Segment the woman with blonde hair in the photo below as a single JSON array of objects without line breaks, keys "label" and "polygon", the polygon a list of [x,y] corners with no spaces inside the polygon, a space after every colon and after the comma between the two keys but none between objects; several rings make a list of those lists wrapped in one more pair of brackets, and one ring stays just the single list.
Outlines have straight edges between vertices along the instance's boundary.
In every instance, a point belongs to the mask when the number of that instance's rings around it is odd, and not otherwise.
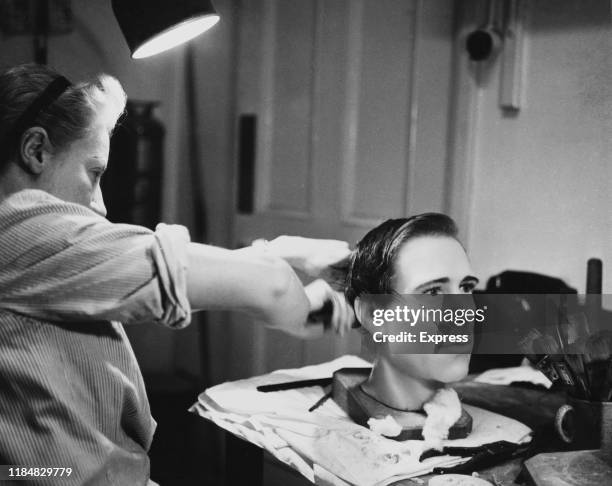
[{"label": "woman with blonde hair", "polygon": [[233,251],[190,242],[186,227],[160,224],[154,232],[139,226],[110,223],[107,218],[99,182],[108,162],[110,135],[125,106],[126,96],[118,81],[106,74],[76,85],[45,66],[21,65],[0,73],[0,464],[71,467],[70,477],[37,477],[37,484],[146,484],[150,482],[148,452],[156,425],[151,415],[142,377],[122,324],[155,323],[178,329],[189,324],[192,309],[229,309],[247,312],[259,323],[299,336],[320,335],[323,324],[308,322],[308,314],[321,309],[327,300],[334,304],[333,327],[340,329],[350,324],[351,314],[338,294],[320,280],[304,288],[288,263],[316,275],[323,267],[348,255],[348,245],[343,242],[286,237],[255,247]]}]

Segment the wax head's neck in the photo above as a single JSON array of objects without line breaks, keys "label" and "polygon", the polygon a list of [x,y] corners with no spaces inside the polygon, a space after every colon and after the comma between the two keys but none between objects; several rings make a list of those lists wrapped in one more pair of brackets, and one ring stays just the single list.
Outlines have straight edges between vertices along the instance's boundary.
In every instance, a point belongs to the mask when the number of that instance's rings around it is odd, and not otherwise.
[{"label": "wax head's neck", "polygon": [[385,405],[398,409],[408,411],[422,410],[423,404],[430,400],[438,389],[444,386],[442,382],[415,377],[398,368],[390,357],[385,355],[380,355],[375,360],[370,376],[362,386],[366,393]]}]

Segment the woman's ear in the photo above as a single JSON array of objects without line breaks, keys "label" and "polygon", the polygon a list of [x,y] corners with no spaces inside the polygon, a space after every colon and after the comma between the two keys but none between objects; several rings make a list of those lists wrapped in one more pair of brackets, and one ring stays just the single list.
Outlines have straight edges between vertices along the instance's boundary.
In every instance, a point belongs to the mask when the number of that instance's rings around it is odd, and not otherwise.
[{"label": "woman's ear", "polygon": [[49,164],[51,149],[51,144],[47,133],[45,129],[40,127],[31,127],[24,132],[21,137],[19,155],[21,164],[26,170],[32,174],[37,175],[41,174]]}]

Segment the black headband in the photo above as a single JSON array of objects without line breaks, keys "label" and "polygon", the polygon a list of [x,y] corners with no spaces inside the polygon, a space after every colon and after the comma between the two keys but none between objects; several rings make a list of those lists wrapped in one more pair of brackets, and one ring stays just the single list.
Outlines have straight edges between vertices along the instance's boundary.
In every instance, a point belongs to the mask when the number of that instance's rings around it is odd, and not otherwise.
[{"label": "black headband", "polygon": [[51,82],[17,119],[12,127],[9,139],[18,137],[24,131],[32,125],[39,113],[48,107],[62,95],[71,84],[65,77],[59,76]]}]

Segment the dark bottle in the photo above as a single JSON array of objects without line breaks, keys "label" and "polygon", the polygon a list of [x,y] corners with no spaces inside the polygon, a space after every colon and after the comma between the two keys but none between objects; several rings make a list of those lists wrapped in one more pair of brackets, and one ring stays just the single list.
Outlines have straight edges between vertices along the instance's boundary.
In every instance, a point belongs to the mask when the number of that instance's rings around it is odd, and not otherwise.
[{"label": "dark bottle", "polygon": [[154,229],[160,218],[164,128],[162,124],[153,117],[153,111],[158,102],[134,101],[127,102],[126,113],[117,126],[112,136],[108,168],[102,180],[102,189],[108,213],[107,217],[111,222],[136,224]]}]

